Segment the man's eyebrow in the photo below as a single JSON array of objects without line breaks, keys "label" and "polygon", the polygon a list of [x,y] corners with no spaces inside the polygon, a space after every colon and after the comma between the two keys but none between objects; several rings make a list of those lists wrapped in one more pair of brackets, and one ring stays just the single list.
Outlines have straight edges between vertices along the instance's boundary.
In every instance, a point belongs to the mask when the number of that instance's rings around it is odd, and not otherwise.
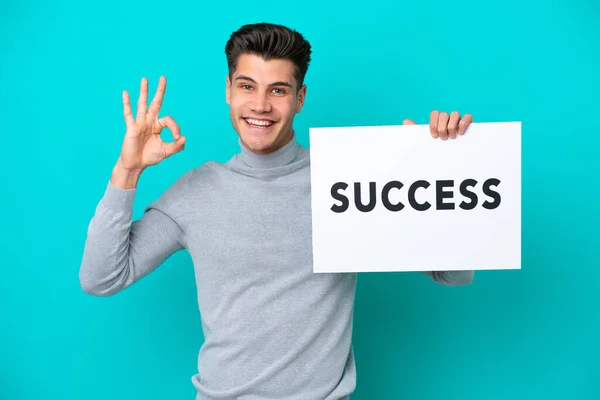
[{"label": "man's eyebrow", "polygon": [[250,81],[254,83],[256,83],[256,81],[250,77],[248,77],[250,76],[240,75],[233,80],[246,80]]},{"label": "man's eyebrow", "polygon": [[[288,82],[282,81],[278,81],[270,84],[269,86],[284,86],[292,88],[294,87]],[[251,82],[256,83],[256,81],[250,77],[245,75],[239,75],[241,76],[237,76],[234,80],[246,80]]]},{"label": "man's eyebrow", "polygon": [[293,87],[290,83],[283,81],[278,81],[270,84],[270,86],[284,86],[292,88]]}]

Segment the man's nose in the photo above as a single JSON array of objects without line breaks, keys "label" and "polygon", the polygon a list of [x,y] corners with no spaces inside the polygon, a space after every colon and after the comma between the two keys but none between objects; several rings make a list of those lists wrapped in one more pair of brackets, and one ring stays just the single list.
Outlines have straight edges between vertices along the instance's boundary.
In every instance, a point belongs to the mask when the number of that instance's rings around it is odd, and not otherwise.
[{"label": "man's nose", "polygon": [[257,113],[271,112],[271,104],[270,102],[267,94],[259,93],[255,93],[257,94],[253,97],[252,106],[252,110]]}]

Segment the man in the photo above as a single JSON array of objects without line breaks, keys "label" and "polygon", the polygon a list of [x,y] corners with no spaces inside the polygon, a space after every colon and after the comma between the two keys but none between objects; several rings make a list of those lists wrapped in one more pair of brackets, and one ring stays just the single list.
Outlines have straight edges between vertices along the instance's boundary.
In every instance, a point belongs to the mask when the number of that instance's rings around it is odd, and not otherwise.
[{"label": "man", "polygon": [[[141,219],[132,222],[132,206],[140,174],[147,168],[183,150],[186,140],[172,116],[158,117],[167,81],[161,77],[156,94],[147,109],[148,82],[142,79],[136,118],[132,113],[129,96],[123,91],[124,115],[127,129],[117,164],[89,226],[80,273],[81,287],[88,293],[100,296],[114,295],[150,273],[175,252],[186,248],[193,260],[205,341],[198,355],[198,373],[191,378],[199,399],[346,399],[355,389],[356,371],[351,341],[356,274],[312,274],[309,150],[297,143],[293,124],[294,116],[301,111],[307,94],[304,79],[311,58],[311,46],[298,32],[273,24],[246,25],[232,34],[225,48],[230,72],[226,79],[226,97],[233,126],[238,134],[241,151],[225,163],[208,162],[185,173],[155,201],[148,205]],[[464,133],[471,120],[471,116],[433,112],[430,119],[431,136],[445,139]],[[468,284],[472,279],[474,271],[427,272],[434,281],[450,285]],[[171,143],[162,142],[159,134],[164,127],[170,128],[175,140]]]}]

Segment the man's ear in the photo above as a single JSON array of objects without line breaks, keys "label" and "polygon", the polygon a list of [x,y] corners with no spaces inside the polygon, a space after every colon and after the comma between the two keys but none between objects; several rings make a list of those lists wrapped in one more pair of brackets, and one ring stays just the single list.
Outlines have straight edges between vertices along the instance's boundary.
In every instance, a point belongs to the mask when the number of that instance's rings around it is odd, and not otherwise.
[{"label": "man's ear", "polygon": [[230,75],[227,75],[226,80],[226,102],[229,106],[230,103],[231,89],[231,82],[229,76]]},{"label": "man's ear", "polygon": [[297,96],[297,102],[296,113],[300,113],[305,101],[306,93],[307,88],[305,84],[299,89]]}]

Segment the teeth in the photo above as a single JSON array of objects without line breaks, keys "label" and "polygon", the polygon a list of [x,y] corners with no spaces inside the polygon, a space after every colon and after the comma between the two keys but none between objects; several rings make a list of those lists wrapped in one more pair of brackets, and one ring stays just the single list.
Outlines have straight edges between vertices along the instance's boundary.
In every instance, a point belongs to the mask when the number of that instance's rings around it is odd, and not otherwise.
[{"label": "teeth", "polygon": [[252,119],[247,118],[246,120],[249,124],[259,126],[268,126],[272,125],[272,122],[270,121],[264,121],[260,120]]}]

